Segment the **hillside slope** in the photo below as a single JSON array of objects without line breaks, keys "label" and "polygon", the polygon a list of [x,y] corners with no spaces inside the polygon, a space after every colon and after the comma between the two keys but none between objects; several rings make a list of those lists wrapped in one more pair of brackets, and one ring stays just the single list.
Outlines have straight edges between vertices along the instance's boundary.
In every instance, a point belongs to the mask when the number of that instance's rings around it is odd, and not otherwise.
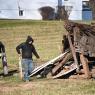
[{"label": "hillside slope", "polygon": [[[61,43],[63,32],[64,32],[63,23],[62,21],[34,21],[30,20],[32,21],[26,20],[0,20],[0,41],[2,41],[6,47],[6,51],[8,63],[12,65],[13,63],[13,65],[18,64],[18,56],[16,52],[16,49],[15,49],[18,44],[20,44],[20,43],[25,41],[28,35],[31,35],[34,39],[34,44],[37,49],[38,52],[41,58],[40,61],[43,63],[42,61],[47,61],[59,55],[60,51],[59,48],[61,47]],[[37,61],[37,65],[38,64],[41,62]],[[34,60],[35,62],[35,58],[34,56]]]}]

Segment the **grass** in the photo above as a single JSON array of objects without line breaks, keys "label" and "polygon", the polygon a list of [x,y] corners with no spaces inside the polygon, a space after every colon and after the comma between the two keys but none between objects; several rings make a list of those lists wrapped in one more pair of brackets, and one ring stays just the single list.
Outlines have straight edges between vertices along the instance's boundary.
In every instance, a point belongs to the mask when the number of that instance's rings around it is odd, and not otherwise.
[{"label": "grass", "polygon": [[[39,65],[59,55],[60,53],[60,47],[62,47],[61,43],[62,37],[62,36],[65,32],[65,30],[63,26],[64,22],[62,21],[41,21],[23,20],[0,20],[0,41],[1,41],[5,44],[8,63],[9,69],[14,69],[18,68],[18,54],[16,53],[16,49],[15,49],[17,45],[26,40],[27,35],[31,35],[34,39],[34,44],[41,58],[39,59],[41,60],[36,60],[35,56],[34,58],[34,62],[36,62],[38,66]],[[31,82],[27,83],[25,83],[19,79],[19,78],[16,74],[15,76],[7,77],[4,78],[0,77],[0,95],[95,95],[95,89],[94,91],[95,81],[93,80],[63,80],[43,79],[37,79],[34,77],[33,77]],[[0,73],[2,70],[2,66],[0,63]],[[0,62],[1,64],[1,59]],[[89,23],[88,21],[87,23]]]},{"label": "grass", "polygon": [[[10,81],[9,79],[6,84],[4,83],[2,83],[0,84],[4,86],[1,86],[2,91],[1,89],[0,91],[1,95],[95,95],[95,89],[94,84],[95,86],[95,80],[68,80],[70,79],[66,80],[61,80],[55,79],[57,80],[47,79],[35,79],[28,83],[25,83],[18,81],[17,82],[13,80],[14,81]],[[8,81],[11,83],[9,85]]]},{"label": "grass", "polygon": [[[59,46],[61,46],[61,42],[63,33],[63,22],[55,21],[28,21],[24,20],[26,21],[19,20],[21,21],[16,20],[18,21],[13,20],[9,21],[11,20],[5,21],[7,20],[2,21],[1,19],[0,24],[0,26],[2,26],[0,29],[0,40],[5,44],[6,48],[6,52],[8,60],[8,63],[17,64],[18,62],[18,56],[15,49],[17,45],[25,41],[28,35],[31,35],[34,39],[35,42],[34,43],[41,58],[40,60],[42,61],[46,61],[51,59],[58,55],[59,53]],[[8,26],[6,24],[7,22]],[[3,27],[2,25],[3,22]]]}]

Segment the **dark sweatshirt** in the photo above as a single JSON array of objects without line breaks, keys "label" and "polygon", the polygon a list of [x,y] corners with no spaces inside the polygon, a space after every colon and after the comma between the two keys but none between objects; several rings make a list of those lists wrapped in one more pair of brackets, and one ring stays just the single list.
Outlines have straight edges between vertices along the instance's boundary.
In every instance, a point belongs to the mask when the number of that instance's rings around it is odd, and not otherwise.
[{"label": "dark sweatshirt", "polygon": [[33,43],[33,39],[30,37],[28,37],[26,41],[27,42],[22,43],[16,47],[16,49],[18,53],[18,54],[22,54],[22,58],[25,59],[32,59],[32,54],[34,54],[38,59],[39,57],[39,55],[37,53],[35,48],[33,44],[28,44],[30,43],[28,42],[32,41],[32,43]]},{"label": "dark sweatshirt", "polygon": [[0,53],[5,53],[5,48],[2,42],[0,40]]}]

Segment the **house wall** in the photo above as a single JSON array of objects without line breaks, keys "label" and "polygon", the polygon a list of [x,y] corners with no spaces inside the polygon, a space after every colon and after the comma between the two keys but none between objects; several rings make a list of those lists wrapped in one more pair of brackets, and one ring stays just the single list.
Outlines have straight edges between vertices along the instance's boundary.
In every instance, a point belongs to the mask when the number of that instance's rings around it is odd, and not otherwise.
[{"label": "house wall", "polygon": [[[9,1],[4,0],[0,0],[0,18],[16,19],[42,19],[42,15],[41,17],[40,13],[38,9],[44,6],[50,6],[56,9],[56,7],[58,4],[58,0],[7,0]],[[23,10],[23,16],[19,16],[19,12],[18,5],[21,7],[19,8]]]},{"label": "house wall", "polygon": [[[82,19],[85,20],[92,20],[92,12],[88,4],[84,3],[82,11]],[[85,0],[88,1],[90,0]]]},{"label": "house wall", "polygon": [[[57,11],[58,1],[58,0],[7,0],[9,1],[4,0],[0,0],[0,18],[16,19],[32,19],[36,20],[34,19],[38,20],[36,19],[41,20],[42,18],[41,14],[40,16],[39,8],[46,6],[49,6],[55,9],[55,11]],[[58,3],[63,6],[63,5],[66,6],[72,6],[72,10],[69,15],[69,20],[82,20],[82,13],[83,15],[82,10],[82,1],[90,1],[88,0],[59,0],[62,4]],[[19,16],[19,10],[18,5],[19,5],[21,10],[23,10],[23,16]]]},{"label": "house wall", "polygon": [[64,5],[67,6],[72,6],[72,9],[69,15],[69,20],[82,20],[82,0],[64,0]]},{"label": "house wall", "polygon": [[84,1],[90,1],[88,0],[64,0],[64,5],[67,6],[73,6],[72,10],[69,16],[69,20],[91,20],[92,17],[90,16],[92,16],[91,11],[81,11],[83,10],[82,3]]},{"label": "house wall", "polygon": [[92,20],[92,11],[90,10],[85,10],[87,11],[82,11],[82,20]]}]

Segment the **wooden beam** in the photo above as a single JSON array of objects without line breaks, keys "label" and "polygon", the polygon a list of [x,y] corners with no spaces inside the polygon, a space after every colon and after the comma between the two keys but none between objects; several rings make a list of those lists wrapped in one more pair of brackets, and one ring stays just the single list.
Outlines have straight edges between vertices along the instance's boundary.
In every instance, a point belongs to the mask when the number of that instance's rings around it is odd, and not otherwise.
[{"label": "wooden beam", "polygon": [[[70,67],[67,71],[63,70],[65,69],[61,70],[61,72],[54,76],[53,75],[54,80],[56,78],[58,78],[63,76],[64,77],[69,74],[71,75],[72,71],[73,73],[76,72],[76,66],[73,64],[75,63],[72,64],[68,67]],[[71,67],[71,65],[72,65],[72,66]]]},{"label": "wooden beam", "polygon": [[22,65],[21,61],[22,59],[23,58],[19,57],[19,76],[22,81],[23,77]]},{"label": "wooden beam", "polygon": [[91,75],[89,69],[88,63],[86,59],[82,53],[80,55],[80,59],[83,66],[83,70],[85,74],[85,78],[86,78],[90,79],[91,77]]},{"label": "wooden beam", "polygon": [[75,63],[77,68],[77,71],[79,71],[79,66],[78,61],[76,55],[75,48],[73,46],[71,39],[69,32],[68,35],[67,35],[70,46],[70,47],[74,60]]},{"label": "wooden beam", "polygon": [[13,74],[20,72],[17,70],[9,70],[7,75],[5,75],[3,71],[3,73],[0,73],[0,76],[4,76],[5,77],[15,75]]},{"label": "wooden beam", "polygon": [[60,70],[63,65],[70,59],[72,58],[72,54],[71,53],[67,53],[64,57],[62,61],[59,63],[57,63],[59,64],[55,66],[52,70],[52,75],[55,75],[56,74],[58,70]]}]

